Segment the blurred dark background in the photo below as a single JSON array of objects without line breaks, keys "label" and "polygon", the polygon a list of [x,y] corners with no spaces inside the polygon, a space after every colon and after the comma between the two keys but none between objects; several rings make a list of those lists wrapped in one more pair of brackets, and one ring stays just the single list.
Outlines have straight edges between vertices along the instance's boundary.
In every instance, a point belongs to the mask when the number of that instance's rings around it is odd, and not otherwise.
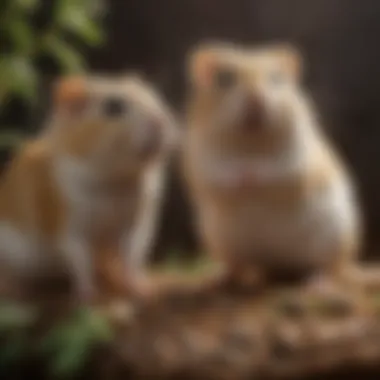
[{"label": "blurred dark background", "polygon": [[[380,226],[380,170],[376,167],[380,159],[380,4],[378,0],[286,0],[107,0],[102,22],[106,40],[101,45],[75,42],[88,64],[88,68],[93,71],[119,73],[132,69],[139,71],[155,82],[180,113],[185,88],[184,67],[185,54],[192,45],[204,39],[221,39],[244,44],[261,43],[272,41],[291,41],[304,53],[306,63],[305,82],[320,111],[321,117],[331,137],[352,168],[358,183],[367,226],[366,247],[366,257],[375,257],[380,244],[380,237],[377,230]],[[156,250],[158,257],[173,250],[187,254],[199,251],[191,224],[191,214],[175,165],[171,172]],[[51,79],[63,71],[49,58],[43,55],[34,62],[40,75],[38,105],[31,110],[23,100],[9,101],[0,116],[0,124],[12,130],[34,133],[43,119],[49,98],[48,85]],[[36,27],[42,29],[48,25],[57,0],[45,0],[34,18]],[[7,146],[2,149],[3,163],[11,156],[11,149]]]}]

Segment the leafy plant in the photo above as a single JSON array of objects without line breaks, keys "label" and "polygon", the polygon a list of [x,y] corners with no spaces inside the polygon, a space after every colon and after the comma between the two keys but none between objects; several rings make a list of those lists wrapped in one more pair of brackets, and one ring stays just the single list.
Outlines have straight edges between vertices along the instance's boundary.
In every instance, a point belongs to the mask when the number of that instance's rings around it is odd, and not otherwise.
[{"label": "leafy plant", "polygon": [[37,317],[37,312],[34,308],[21,305],[14,303],[7,302],[3,302],[0,306],[0,333],[5,331],[14,330],[22,328],[29,327],[36,321]]},{"label": "leafy plant", "polygon": [[60,378],[71,377],[75,375],[82,369],[90,355],[93,348],[99,344],[109,342],[113,336],[113,332],[107,320],[98,312],[86,308],[77,310],[71,318],[60,325],[54,327],[52,331],[44,338],[40,347],[43,354],[51,356],[50,367],[53,375]]},{"label": "leafy plant", "polygon": [[0,371],[6,370],[15,363],[21,362],[29,356],[39,357],[48,363],[47,365],[54,377],[61,378],[73,377],[81,371],[95,348],[112,340],[114,333],[110,323],[101,312],[94,309],[81,307],[73,311],[73,313],[60,322],[55,323],[53,327],[38,340],[33,339],[31,333],[39,318],[40,314],[36,307],[14,303],[9,301],[2,301],[0,305]]},{"label": "leafy plant", "polygon": [[[79,72],[85,69],[85,63],[82,56],[76,47],[73,40],[91,46],[95,46],[103,42],[104,36],[99,23],[102,12],[103,0],[3,0],[0,9],[0,31],[2,52],[0,56],[0,112],[5,105],[7,100],[13,97],[21,98],[31,104],[35,102],[40,75],[35,62],[42,56],[52,58],[59,66],[63,73]],[[45,6],[52,4],[51,13],[46,26],[40,29],[35,26],[36,15],[47,12]]]},{"label": "leafy plant", "polygon": [[4,369],[21,358],[26,357],[28,352],[28,331],[34,324],[38,318],[38,314],[36,309],[32,307],[4,301],[0,305],[0,334],[2,342],[0,346],[0,369]]}]

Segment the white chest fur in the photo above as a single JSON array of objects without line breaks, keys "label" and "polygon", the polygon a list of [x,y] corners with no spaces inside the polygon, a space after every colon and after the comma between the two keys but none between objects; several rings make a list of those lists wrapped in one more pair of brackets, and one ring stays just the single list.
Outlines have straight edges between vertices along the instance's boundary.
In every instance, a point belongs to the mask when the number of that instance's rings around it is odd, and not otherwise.
[{"label": "white chest fur", "polygon": [[113,238],[118,238],[124,231],[133,221],[133,217],[138,207],[139,198],[138,189],[132,188],[128,191],[118,194],[106,191],[91,191],[91,185],[100,183],[101,179],[98,174],[89,167],[69,157],[65,157],[57,160],[56,167],[57,180],[68,203],[69,211],[69,222],[75,230],[86,235],[98,235],[113,232]]},{"label": "white chest fur", "polygon": [[351,184],[344,177],[333,179],[323,192],[310,193],[303,201],[284,211],[267,204],[261,204],[259,200],[251,199],[246,199],[237,207],[231,209],[227,216],[216,212],[211,220],[224,242],[224,246],[229,248],[234,254],[257,255],[258,261],[264,261],[288,264],[303,262],[316,265],[324,260],[334,259],[335,255],[341,254],[340,249],[344,244],[345,239],[356,234],[360,224],[357,206],[352,191]]}]

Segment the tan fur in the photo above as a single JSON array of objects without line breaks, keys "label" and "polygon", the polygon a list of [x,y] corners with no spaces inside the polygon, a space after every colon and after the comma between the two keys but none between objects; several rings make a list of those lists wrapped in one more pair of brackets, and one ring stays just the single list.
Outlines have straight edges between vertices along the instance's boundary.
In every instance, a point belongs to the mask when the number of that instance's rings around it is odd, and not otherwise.
[{"label": "tan fur", "polygon": [[21,149],[9,166],[1,184],[0,209],[0,215],[21,230],[28,229],[33,229],[46,231],[47,235],[55,239],[61,227],[63,222],[65,211],[64,203],[60,196],[50,167],[51,163],[52,153],[47,144],[41,139],[35,141],[27,142]]},{"label": "tan fur", "polygon": [[[132,278],[137,281],[143,269],[153,241],[163,186],[165,167],[175,136],[173,116],[151,86],[135,76],[128,75],[121,78],[87,77],[62,79],[55,87],[53,108],[50,119],[39,137],[24,144],[8,167],[0,185],[0,259],[3,270],[21,281],[56,270],[68,271],[72,275],[78,296],[91,297],[96,293],[95,279],[96,273],[110,286],[127,289],[128,285],[133,287]],[[121,115],[111,116],[105,113],[105,102],[114,96],[128,107]],[[156,128],[158,133],[153,142],[149,140]],[[138,245],[135,241],[143,240],[147,243]],[[153,145],[153,150],[143,150]],[[156,183],[152,188],[152,177]]]},{"label": "tan fur", "polygon": [[[188,129],[184,152],[184,173],[197,213],[198,225],[203,242],[213,256],[225,262],[227,267],[240,273],[249,264],[259,272],[294,271],[301,274],[308,270],[325,273],[330,270],[335,273],[350,265],[358,253],[361,237],[361,222],[353,183],[346,168],[319,126],[312,108],[299,82],[302,69],[301,56],[292,47],[283,45],[258,47],[251,50],[225,44],[210,44],[198,47],[189,57],[189,75],[192,85],[188,103]],[[250,110],[244,104],[245,99],[259,99],[263,117],[256,125],[251,125],[240,117]],[[235,82],[226,89],[215,81],[218,73],[226,69],[233,72]]]}]

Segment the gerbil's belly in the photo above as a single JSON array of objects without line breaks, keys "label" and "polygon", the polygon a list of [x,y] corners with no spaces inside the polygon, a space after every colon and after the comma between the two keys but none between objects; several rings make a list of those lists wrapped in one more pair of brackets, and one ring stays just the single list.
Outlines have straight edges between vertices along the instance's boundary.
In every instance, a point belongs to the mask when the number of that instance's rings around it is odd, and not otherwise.
[{"label": "gerbil's belly", "polygon": [[312,267],[319,266],[332,259],[335,253],[333,249],[334,245],[338,244],[339,236],[332,236],[330,231],[337,230],[329,224],[329,212],[320,213],[316,210],[307,213],[304,208],[296,208],[282,212],[278,210],[265,207],[259,204],[251,203],[232,210],[222,217],[216,213],[212,223],[213,236],[218,238],[223,251],[222,254],[230,255],[267,267],[284,268],[288,266]]}]

